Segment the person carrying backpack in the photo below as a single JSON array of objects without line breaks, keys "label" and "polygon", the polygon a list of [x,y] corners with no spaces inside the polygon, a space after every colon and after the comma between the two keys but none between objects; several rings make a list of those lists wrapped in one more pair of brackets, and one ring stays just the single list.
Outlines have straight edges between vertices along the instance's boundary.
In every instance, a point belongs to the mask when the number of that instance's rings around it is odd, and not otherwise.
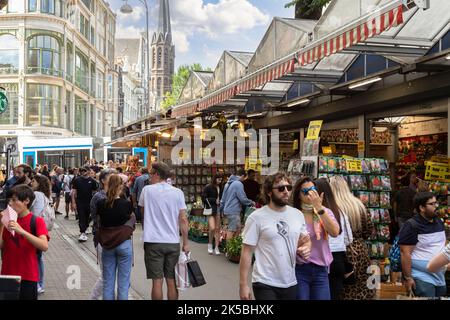
[{"label": "person carrying backpack", "polygon": [[48,250],[48,242],[50,238],[43,218],[33,216],[30,211],[31,206],[35,198],[34,192],[29,186],[23,185],[18,185],[11,189],[9,195],[9,205],[12,210],[6,209],[0,213],[0,219],[10,216],[13,210],[17,213],[17,221],[10,220],[6,227],[0,222],[0,246],[2,262],[0,275],[15,275],[21,277],[19,300],[37,300],[37,287],[39,279],[39,271],[37,255],[37,250],[44,252]]},{"label": "person carrying backpack", "polygon": [[[48,232],[52,229],[55,216],[54,209],[51,204],[51,200],[50,183],[49,179],[43,175],[35,175],[31,183],[35,196],[35,200],[34,200],[30,209],[31,213],[37,217],[40,217],[44,219]],[[37,289],[39,294],[44,293],[44,266],[42,254],[38,255],[39,271],[39,280]]]}]

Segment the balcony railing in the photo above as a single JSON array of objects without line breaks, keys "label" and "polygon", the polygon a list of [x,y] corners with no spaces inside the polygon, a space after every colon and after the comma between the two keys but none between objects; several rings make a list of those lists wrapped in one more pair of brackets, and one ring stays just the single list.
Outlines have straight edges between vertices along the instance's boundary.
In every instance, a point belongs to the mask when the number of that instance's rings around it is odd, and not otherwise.
[{"label": "balcony railing", "polygon": [[28,67],[27,69],[27,73],[31,74],[36,73],[40,74],[49,75],[53,76],[62,77],[63,73],[61,70],[57,70],[49,68],[39,67]]}]

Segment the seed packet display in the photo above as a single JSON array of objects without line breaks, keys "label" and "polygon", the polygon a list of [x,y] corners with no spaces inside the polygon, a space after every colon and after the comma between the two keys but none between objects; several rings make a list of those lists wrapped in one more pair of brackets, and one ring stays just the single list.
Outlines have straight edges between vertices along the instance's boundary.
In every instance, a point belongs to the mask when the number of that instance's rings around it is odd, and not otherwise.
[{"label": "seed packet display", "polygon": [[380,219],[380,223],[385,223],[387,224],[391,222],[390,214],[389,209],[380,209],[379,212]]},{"label": "seed packet display", "polygon": [[361,161],[361,165],[363,173],[370,173],[370,171],[369,160],[365,159],[362,159]]},{"label": "seed packet display", "polygon": [[377,226],[378,230],[378,239],[381,241],[385,241],[389,240],[390,236],[389,226],[387,225],[381,224]]},{"label": "seed packet display", "polygon": [[370,162],[370,168],[371,172],[375,173],[379,173],[381,172],[380,163],[379,159],[371,159]]},{"label": "seed packet display", "polygon": [[337,170],[337,162],[335,158],[329,158],[328,161],[328,172],[330,172],[335,173]]},{"label": "seed packet display", "polygon": [[391,182],[389,177],[387,176],[381,176],[381,180],[382,190],[389,191],[391,191]]},{"label": "seed packet display", "polygon": [[381,192],[380,195],[380,207],[383,208],[390,208],[390,193],[388,192]]},{"label": "seed packet display", "polygon": [[378,191],[378,190],[382,190],[382,185],[381,178],[378,176],[372,176],[368,179],[370,179],[370,186],[371,190]]},{"label": "seed packet display", "polygon": [[189,174],[193,176],[196,175],[196,168],[195,167],[191,167],[189,170]]},{"label": "seed packet display", "polygon": [[358,197],[365,206],[368,207],[369,205],[370,200],[369,197],[369,192],[360,191],[359,193],[358,191]]},{"label": "seed packet display", "polygon": [[183,179],[183,184],[185,185],[189,184],[189,178],[186,176],[184,176]]},{"label": "seed packet display", "polygon": [[373,258],[379,258],[383,256],[384,248],[384,247],[383,243],[377,242],[372,242],[370,246],[370,257]]},{"label": "seed packet display", "polygon": [[379,192],[370,192],[369,197],[369,206],[371,207],[375,207],[375,208],[380,206]]},{"label": "seed packet display", "polygon": [[183,170],[183,174],[184,176],[188,176],[190,173],[189,172],[189,168],[188,167],[184,167]]},{"label": "seed packet display", "polygon": [[369,241],[374,241],[378,240],[378,229],[375,227],[373,227],[371,231],[371,233],[368,238]]},{"label": "seed packet display", "polygon": [[376,224],[380,222],[380,216],[379,211],[380,210],[371,208],[370,210],[369,208],[369,212],[371,220],[374,224]]},{"label": "seed packet display", "polygon": [[388,173],[389,171],[389,164],[388,160],[382,159],[378,160],[380,161],[380,169],[382,173]]},{"label": "seed packet display", "polygon": [[201,167],[197,167],[196,170],[196,175],[202,175],[202,168]]},{"label": "seed packet display", "polygon": [[351,188],[353,190],[367,190],[367,186],[365,177],[360,175],[351,175],[349,176]]},{"label": "seed packet display", "polygon": [[338,158],[337,163],[337,171],[341,173],[345,173],[347,172],[346,161],[344,158]]},{"label": "seed packet display", "polygon": [[202,177],[201,176],[197,176],[196,179],[196,184],[199,184],[197,185],[202,184]]},{"label": "seed packet display", "polygon": [[319,172],[328,172],[328,158],[326,157],[323,157],[319,158]]},{"label": "seed packet display", "polygon": [[196,188],[196,192],[197,194],[201,194],[203,190],[201,189],[203,189],[201,185],[197,185]]}]

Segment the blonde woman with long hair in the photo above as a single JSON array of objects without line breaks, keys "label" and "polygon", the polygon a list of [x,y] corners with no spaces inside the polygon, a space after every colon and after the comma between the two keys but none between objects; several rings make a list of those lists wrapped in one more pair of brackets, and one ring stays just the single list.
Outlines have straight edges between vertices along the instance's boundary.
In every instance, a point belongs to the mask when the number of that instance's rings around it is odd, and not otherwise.
[{"label": "blonde woman with long hair", "polygon": [[337,204],[341,211],[345,213],[349,220],[353,235],[353,242],[347,248],[347,254],[348,260],[353,266],[357,283],[345,286],[341,296],[342,299],[350,300],[354,299],[363,300],[372,299],[375,292],[367,287],[367,281],[368,277],[367,270],[370,264],[370,259],[368,249],[365,240],[369,238],[374,227],[363,203],[356,197],[352,193],[345,178],[341,176],[330,177],[330,185],[334,195]]}]

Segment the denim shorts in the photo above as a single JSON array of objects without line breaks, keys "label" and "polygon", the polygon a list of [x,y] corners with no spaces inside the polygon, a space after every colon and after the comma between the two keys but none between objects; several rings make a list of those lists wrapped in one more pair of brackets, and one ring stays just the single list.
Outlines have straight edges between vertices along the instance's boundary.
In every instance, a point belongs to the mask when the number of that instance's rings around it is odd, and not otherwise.
[{"label": "denim shorts", "polygon": [[235,215],[235,214],[233,215],[225,215],[228,221],[228,231],[236,232],[236,231],[240,229],[241,225],[241,219],[240,214]]}]

